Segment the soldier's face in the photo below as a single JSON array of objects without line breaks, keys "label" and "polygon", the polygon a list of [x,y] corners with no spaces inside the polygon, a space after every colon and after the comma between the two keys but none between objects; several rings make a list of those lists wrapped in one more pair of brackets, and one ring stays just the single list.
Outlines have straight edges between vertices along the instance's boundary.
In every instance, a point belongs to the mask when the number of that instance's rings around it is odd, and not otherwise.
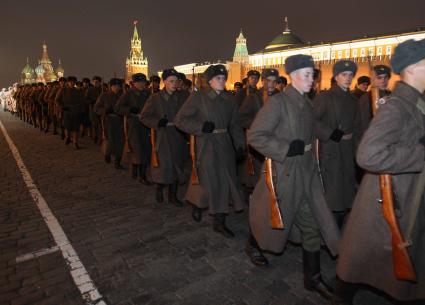
[{"label": "soldier's face", "polygon": [[168,92],[175,92],[177,89],[179,80],[178,80],[176,76],[168,76],[163,82],[165,87]]},{"label": "soldier's face", "polygon": [[69,88],[73,88],[75,86],[75,82],[73,81],[67,81],[67,83],[66,83]]},{"label": "soldier's face", "polygon": [[213,90],[218,91],[223,91],[225,87],[226,81],[226,76],[224,75],[218,75],[214,77],[208,82]]},{"label": "soldier's face", "polygon": [[267,89],[268,92],[270,92],[274,90],[276,86],[277,80],[278,79],[274,76],[270,76],[263,80],[263,87]]},{"label": "soldier's face", "polygon": [[248,77],[248,85],[252,87],[256,87],[259,81],[259,78],[257,76],[253,75],[252,75]]},{"label": "soldier's face", "polygon": [[111,87],[111,91],[115,94],[116,94],[121,90],[121,86],[119,85],[112,85]]},{"label": "soldier's face", "polygon": [[313,83],[313,75],[314,71],[313,68],[307,67],[308,68],[303,68],[295,71],[290,74],[291,78],[292,85],[299,91],[305,93],[309,92],[311,90]]},{"label": "soldier's face", "polygon": [[94,81],[93,79],[93,85],[97,87],[97,86],[101,85],[100,84],[99,80],[95,79]]},{"label": "soldier's face", "polygon": [[383,90],[387,89],[390,77],[386,74],[382,74],[380,75],[376,75],[374,81],[375,81],[375,85],[378,89]]},{"label": "soldier's face", "polygon": [[362,84],[358,84],[357,86],[361,91],[366,92],[368,89],[369,84],[367,83],[360,83]]},{"label": "soldier's face", "polygon": [[350,87],[354,76],[353,72],[349,71],[343,71],[335,76],[335,79],[338,85],[344,89],[349,89]]},{"label": "soldier's face", "polygon": [[281,92],[286,87],[284,83],[277,83],[276,85],[276,89]]},{"label": "soldier's face", "polygon": [[138,90],[144,90],[146,86],[146,83],[143,81],[139,81],[137,82],[133,82],[134,87]]}]

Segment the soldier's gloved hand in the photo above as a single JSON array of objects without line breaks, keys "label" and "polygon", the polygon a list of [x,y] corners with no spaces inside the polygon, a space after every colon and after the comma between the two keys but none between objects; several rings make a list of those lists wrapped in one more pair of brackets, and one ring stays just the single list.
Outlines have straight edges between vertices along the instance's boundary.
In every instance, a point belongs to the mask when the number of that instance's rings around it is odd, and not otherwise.
[{"label": "soldier's gloved hand", "polygon": [[335,142],[340,142],[344,134],[344,132],[339,129],[335,129],[330,136],[329,139]]},{"label": "soldier's gloved hand", "polygon": [[203,133],[212,133],[215,128],[215,126],[214,122],[209,121],[205,121],[203,125],[202,130]]},{"label": "soldier's gloved hand", "polygon": [[245,151],[244,149],[240,147],[240,149],[239,147],[236,151],[236,159],[238,163],[244,159],[245,157]]},{"label": "soldier's gloved hand", "polygon": [[135,114],[139,113],[139,109],[136,107],[132,107],[129,109],[130,113]]},{"label": "soldier's gloved hand", "polygon": [[110,108],[106,108],[105,112],[107,115],[110,114],[114,113],[113,108],[114,107],[108,107]]},{"label": "soldier's gloved hand", "polygon": [[158,123],[158,128],[165,127],[166,127],[167,123],[168,123],[168,119],[164,117],[165,118],[161,118]]},{"label": "soldier's gloved hand", "polygon": [[297,139],[295,140],[293,140],[290,144],[287,155],[289,157],[291,157],[304,154],[305,144],[303,140]]}]

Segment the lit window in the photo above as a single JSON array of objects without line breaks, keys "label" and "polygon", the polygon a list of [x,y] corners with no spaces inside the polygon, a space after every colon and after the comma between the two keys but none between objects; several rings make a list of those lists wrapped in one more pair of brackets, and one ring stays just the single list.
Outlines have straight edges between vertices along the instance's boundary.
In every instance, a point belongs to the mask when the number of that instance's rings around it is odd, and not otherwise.
[{"label": "lit window", "polygon": [[342,57],[342,51],[338,51],[338,58],[341,59]]},{"label": "lit window", "polygon": [[335,53],[333,50],[331,53],[331,59],[335,59]]},{"label": "lit window", "polygon": [[350,58],[350,50],[346,50],[345,53],[345,58]]},{"label": "lit window", "polygon": [[369,48],[368,52],[368,56],[374,56],[374,49],[373,48]]},{"label": "lit window", "polygon": [[377,51],[377,55],[380,56],[382,55],[382,47],[378,47]]},{"label": "lit window", "polygon": [[356,58],[358,54],[357,53],[357,49],[354,49],[352,52],[353,55],[351,55],[355,58]]},{"label": "lit window", "polygon": [[386,49],[386,55],[391,55],[392,51],[392,47],[391,46],[387,46]]},{"label": "lit window", "polygon": [[366,55],[366,51],[363,47],[361,50],[361,57],[365,57]]}]

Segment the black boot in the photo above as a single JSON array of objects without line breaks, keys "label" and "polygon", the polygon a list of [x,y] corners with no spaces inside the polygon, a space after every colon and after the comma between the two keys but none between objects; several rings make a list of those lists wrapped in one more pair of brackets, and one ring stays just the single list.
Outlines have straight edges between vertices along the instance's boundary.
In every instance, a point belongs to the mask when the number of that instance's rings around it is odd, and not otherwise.
[{"label": "black boot", "polygon": [[266,257],[264,256],[255,239],[251,233],[250,237],[247,242],[245,250],[246,253],[249,257],[252,263],[258,266],[264,267],[268,266],[268,261]]},{"label": "black boot", "polygon": [[75,150],[79,150],[80,148],[81,147],[77,144],[79,143],[74,143],[73,146]]},{"label": "black boot", "polygon": [[156,200],[158,203],[162,203],[164,202],[163,189],[163,185],[161,184],[157,184],[156,193]]},{"label": "black boot", "polygon": [[353,305],[353,300],[355,295],[358,290],[358,285],[342,281],[339,277],[336,277],[335,288],[335,290],[332,299],[332,305]]},{"label": "black boot", "polygon": [[104,159],[105,163],[110,164],[111,162],[111,155],[105,155]]},{"label": "black boot", "polygon": [[168,200],[171,203],[176,206],[183,206],[183,204],[177,197],[177,183],[174,183],[169,185]]},{"label": "black boot", "polygon": [[71,140],[68,136],[65,141],[65,145],[69,145],[71,142]]},{"label": "black boot", "polygon": [[131,167],[131,176],[133,179],[137,179],[138,175],[138,165],[136,164],[132,164]]},{"label": "black boot", "polygon": [[196,206],[197,205],[192,205],[192,217],[196,222],[200,222],[202,219],[202,209]]},{"label": "black boot", "polygon": [[235,236],[233,232],[226,226],[225,221],[226,215],[223,213],[218,213],[214,215],[213,228],[214,231],[221,234],[225,237],[228,238],[232,238]]},{"label": "black boot", "polygon": [[114,164],[115,169],[123,169],[123,166],[121,164],[121,158],[115,157]]},{"label": "black boot", "polygon": [[143,184],[148,186],[152,185],[152,182],[148,181],[146,175],[146,170],[147,166],[143,164],[140,164],[139,167],[139,181]]},{"label": "black boot", "polygon": [[304,285],[305,289],[319,293],[322,297],[328,300],[332,300],[333,288],[323,281],[320,271],[320,251],[313,252],[307,251],[303,248],[303,256],[304,278]]}]

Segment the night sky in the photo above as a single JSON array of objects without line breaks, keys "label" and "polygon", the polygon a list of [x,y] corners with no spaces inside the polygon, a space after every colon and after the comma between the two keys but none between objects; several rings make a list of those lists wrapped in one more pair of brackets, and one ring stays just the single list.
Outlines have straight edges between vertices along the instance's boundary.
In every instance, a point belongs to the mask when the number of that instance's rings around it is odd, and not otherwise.
[{"label": "night sky", "polygon": [[0,88],[18,80],[28,55],[33,69],[41,55],[43,40],[47,43],[49,56],[55,68],[60,57],[66,74],[81,77],[99,75],[107,79],[116,74],[122,78],[125,70],[125,59],[129,52],[134,20],[138,20],[143,49],[149,61],[150,74],[167,67],[188,63],[231,59],[233,54],[236,38],[242,27],[251,53],[260,50],[284,29],[283,17],[288,16],[290,29],[305,42],[348,40],[366,35],[370,36],[411,30],[425,26],[425,0],[349,1],[336,0],[320,1],[286,1],[280,0],[252,1],[209,0],[152,1],[134,0],[111,1],[85,0],[59,1],[1,0],[0,11]]}]

